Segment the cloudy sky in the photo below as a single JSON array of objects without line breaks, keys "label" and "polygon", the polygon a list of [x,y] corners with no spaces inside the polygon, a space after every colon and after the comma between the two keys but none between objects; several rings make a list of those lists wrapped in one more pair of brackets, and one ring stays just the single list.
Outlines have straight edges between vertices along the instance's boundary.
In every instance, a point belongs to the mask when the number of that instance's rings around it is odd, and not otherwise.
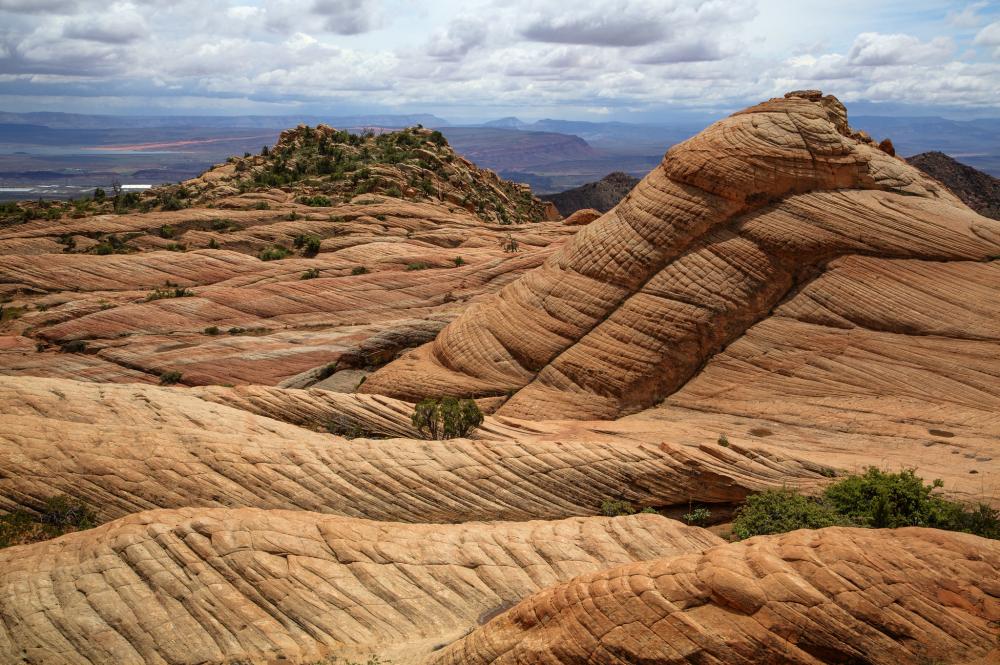
[{"label": "cloudy sky", "polygon": [[935,111],[956,116],[1000,116],[1000,1],[857,0],[598,0],[576,3],[561,0],[223,0],[0,0],[0,109],[114,113],[281,114],[292,113],[431,112],[456,121],[515,115],[523,118],[650,119],[661,115],[726,111],[797,88],[819,88],[867,110]]}]

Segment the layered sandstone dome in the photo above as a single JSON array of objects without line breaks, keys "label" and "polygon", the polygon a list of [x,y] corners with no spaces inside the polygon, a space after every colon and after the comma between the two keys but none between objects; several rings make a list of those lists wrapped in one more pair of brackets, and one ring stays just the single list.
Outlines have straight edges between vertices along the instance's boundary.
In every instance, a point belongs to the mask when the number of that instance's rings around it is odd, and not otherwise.
[{"label": "layered sandstone dome", "polygon": [[[703,364],[833,262],[851,256],[936,261],[982,261],[1000,254],[1000,224],[975,214],[939,184],[911,166],[879,149],[868,137],[849,129],[845,108],[834,98],[806,91],[770,101],[731,116],[669,151],[663,161],[616,208],[584,228],[541,266],[453,321],[431,342],[375,374],[362,390],[409,399],[443,393],[506,398],[499,414],[532,418],[611,418],[650,407],[683,386]],[[988,280],[994,269],[984,263],[982,279]]]}]

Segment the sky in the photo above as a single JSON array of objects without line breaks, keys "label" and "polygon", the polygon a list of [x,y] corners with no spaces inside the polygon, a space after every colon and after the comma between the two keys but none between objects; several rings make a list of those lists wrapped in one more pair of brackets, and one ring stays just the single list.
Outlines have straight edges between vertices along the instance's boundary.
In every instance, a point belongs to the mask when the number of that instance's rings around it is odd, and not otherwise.
[{"label": "sky", "polygon": [[573,2],[566,0],[267,0],[0,0],[0,109],[8,111],[51,111],[129,114],[280,114],[433,113],[453,121],[477,121],[502,117],[648,121],[666,117],[728,112],[795,89],[818,88],[866,112],[1000,118],[1000,0],[967,2],[872,0],[629,0]]}]

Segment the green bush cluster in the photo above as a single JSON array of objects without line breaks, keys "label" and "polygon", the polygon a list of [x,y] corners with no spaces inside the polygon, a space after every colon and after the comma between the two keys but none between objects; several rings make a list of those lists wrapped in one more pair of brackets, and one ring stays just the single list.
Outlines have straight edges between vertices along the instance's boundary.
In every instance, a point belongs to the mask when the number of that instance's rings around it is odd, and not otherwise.
[{"label": "green bush cluster", "polygon": [[909,526],[918,526],[965,532],[1000,540],[1000,512],[985,504],[967,506],[936,495],[932,492],[944,484],[938,479],[927,485],[912,469],[893,474],[874,468],[868,468],[864,474],[850,477],[830,485],[820,497],[807,497],[788,489],[770,490],[750,496],[737,512],[732,527],[733,535],[739,539],[766,534],[781,533],[802,528],[819,528],[838,525],[877,528],[893,528]]},{"label": "green bush cluster", "polygon": [[427,398],[417,404],[411,418],[412,425],[420,432],[431,439],[447,439],[465,437],[483,422],[483,415],[477,404],[472,399],[458,399],[451,396],[441,398]]},{"label": "green bush cluster", "polygon": [[182,287],[175,287],[171,288],[157,288],[145,298],[146,302],[162,299],[185,297],[190,297],[195,295],[194,292]]},{"label": "green bush cluster", "polygon": [[301,250],[303,255],[308,256],[314,256],[319,252],[321,245],[321,241],[318,237],[310,235],[299,235],[293,241],[294,247]]},{"label": "green bush cluster", "polygon": [[64,495],[48,497],[37,515],[21,509],[0,516],[0,548],[56,537],[71,531],[92,528],[98,524],[96,513],[83,503]]},{"label": "green bush cluster", "polygon": [[160,385],[174,385],[180,382],[182,378],[182,373],[175,370],[163,372],[160,376]]},{"label": "green bush cluster", "polygon": [[265,249],[258,253],[258,258],[263,261],[268,261],[284,259],[291,254],[291,251],[285,247],[278,245],[273,246],[273,247]]}]

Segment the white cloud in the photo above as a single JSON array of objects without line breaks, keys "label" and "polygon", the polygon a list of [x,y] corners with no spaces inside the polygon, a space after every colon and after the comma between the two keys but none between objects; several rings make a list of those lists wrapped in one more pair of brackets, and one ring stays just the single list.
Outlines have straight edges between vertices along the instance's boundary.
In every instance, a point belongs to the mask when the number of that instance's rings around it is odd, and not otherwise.
[{"label": "white cloud", "polygon": [[910,104],[949,104],[972,108],[1000,107],[1000,21],[988,24],[991,8],[976,1],[952,12],[927,0],[887,0],[883,4],[897,12],[917,2],[920,18],[937,6],[937,19],[880,22],[864,14],[859,0],[846,0],[819,29],[798,32],[779,22],[785,11],[796,17],[816,15],[821,0],[798,0],[794,7],[772,0],[595,0],[571,12],[561,0],[437,0],[433,3],[399,0],[221,0],[206,12],[204,0],[120,0],[110,8],[99,0],[0,0],[0,96],[30,107],[33,100],[107,95],[109,107],[145,106],[153,96],[159,103],[233,110],[272,105],[327,107],[343,104],[401,109],[430,108],[447,117],[453,107],[470,116],[483,106],[531,116],[531,109],[553,114],[637,111],[668,105],[735,108],[796,88],[820,88],[848,99],[890,100]]},{"label": "white cloud", "polygon": [[976,36],[973,43],[978,46],[984,46],[993,48],[992,54],[993,58],[1000,59],[1000,21],[996,21],[983,28]]},{"label": "white cloud", "polygon": [[946,37],[939,37],[925,43],[913,36],[905,34],[885,34],[866,32],[857,36],[847,56],[849,64],[860,66],[876,66],[899,65],[922,63],[936,63],[947,59],[954,52],[954,45],[951,39]]}]

